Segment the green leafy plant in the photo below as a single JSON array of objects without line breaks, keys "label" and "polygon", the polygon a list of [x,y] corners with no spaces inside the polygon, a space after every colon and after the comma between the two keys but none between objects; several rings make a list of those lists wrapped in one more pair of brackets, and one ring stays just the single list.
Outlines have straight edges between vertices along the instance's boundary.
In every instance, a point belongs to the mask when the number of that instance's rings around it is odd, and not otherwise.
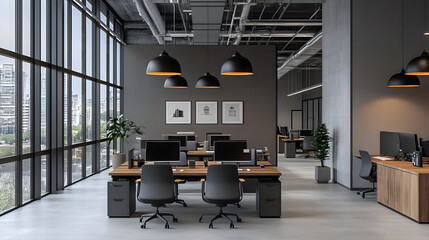
[{"label": "green leafy plant", "polygon": [[314,134],[314,138],[313,139],[312,144],[315,150],[315,157],[320,160],[322,168],[323,166],[324,168],[324,160],[329,156],[330,142],[333,138],[329,137],[327,127],[326,129],[326,124],[322,123],[318,125],[318,127]]},{"label": "green leafy plant", "polygon": [[116,139],[122,138],[126,141],[128,142],[129,137],[135,134],[143,135],[143,130],[142,132],[143,127],[142,126],[138,126],[135,122],[127,119],[121,114],[118,118],[110,118],[110,119],[107,124],[107,132],[108,144],[109,146],[111,142]]}]

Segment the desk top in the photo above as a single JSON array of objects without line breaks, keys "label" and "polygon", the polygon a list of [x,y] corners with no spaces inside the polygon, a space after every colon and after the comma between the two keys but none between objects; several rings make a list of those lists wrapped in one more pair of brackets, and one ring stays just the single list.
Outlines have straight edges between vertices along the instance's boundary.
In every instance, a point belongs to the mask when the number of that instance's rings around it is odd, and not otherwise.
[{"label": "desk top", "polygon": [[[413,166],[411,162],[407,161],[394,161],[396,160],[388,161],[384,161],[373,158],[381,155],[371,155],[371,159],[374,163],[385,166],[393,168],[407,172],[415,174],[429,174],[429,164],[423,164],[423,167],[417,167]],[[429,158],[424,158],[424,161],[429,161]],[[394,159],[393,157],[385,156],[382,157],[388,157],[392,159]]]},{"label": "desk top", "polygon": [[287,142],[299,142],[304,141],[304,138],[297,138],[291,139],[287,138],[289,139],[282,139],[282,141]]},{"label": "desk top", "polygon": [[[257,164],[265,164],[265,168],[261,168],[258,166],[246,166],[240,167],[243,171],[238,171],[240,177],[279,177],[283,174],[275,167],[273,166],[267,161],[258,161]],[[205,168],[202,162],[196,162],[195,168],[183,167],[172,167],[177,170],[173,172],[175,177],[205,177],[207,174],[207,168]],[[128,163],[126,162],[114,170],[109,173],[110,176],[115,177],[141,177],[141,170],[137,166],[135,162],[134,168],[128,169]],[[221,163],[209,162],[208,165],[219,164]],[[250,171],[245,170],[250,168]]]},{"label": "desk top", "polygon": [[214,155],[214,151],[199,150],[197,151],[188,151],[187,154],[189,156],[212,156]]}]

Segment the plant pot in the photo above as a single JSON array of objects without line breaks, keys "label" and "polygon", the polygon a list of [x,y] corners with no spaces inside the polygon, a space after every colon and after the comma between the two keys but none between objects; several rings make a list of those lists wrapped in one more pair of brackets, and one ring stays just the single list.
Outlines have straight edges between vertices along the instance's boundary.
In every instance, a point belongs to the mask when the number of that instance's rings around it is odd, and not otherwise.
[{"label": "plant pot", "polygon": [[126,160],[126,154],[124,153],[113,153],[112,156],[112,165],[113,169],[115,169],[125,162]]},{"label": "plant pot", "polygon": [[330,168],[328,167],[316,166],[315,169],[315,178],[318,183],[328,183],[330,179]]}]

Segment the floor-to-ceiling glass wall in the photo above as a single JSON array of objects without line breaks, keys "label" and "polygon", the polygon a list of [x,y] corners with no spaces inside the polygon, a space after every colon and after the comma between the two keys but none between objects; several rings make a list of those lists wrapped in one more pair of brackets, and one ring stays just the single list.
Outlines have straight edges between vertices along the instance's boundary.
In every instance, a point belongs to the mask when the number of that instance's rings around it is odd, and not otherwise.
[{"label": "floor-to-ceiling glass wall", "polygon": [[118,148],[119,142],[108,146],[106,136],[106,124],[109,118],[120,115],[122,89],[120,75],[121,59],[120,54],[123,36],[122,22],[99,0],[1,0],[0,4],[0,31],[4,33],[0,39],[0,215],[49,194],[57,191],[110,166],[109,152]]}]

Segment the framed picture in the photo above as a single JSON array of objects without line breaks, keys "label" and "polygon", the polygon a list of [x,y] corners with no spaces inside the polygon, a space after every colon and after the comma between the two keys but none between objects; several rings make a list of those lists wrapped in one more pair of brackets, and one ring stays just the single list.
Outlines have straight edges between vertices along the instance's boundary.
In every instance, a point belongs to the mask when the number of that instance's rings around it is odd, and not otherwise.
[{"label": "framed picture", "polygon": [[217,116],[217,101],[196,101],[196,124],[216,124],[218,123]]},{"label": "framed picture", "polygon": [[243,101],[223,101],[222,104],[222,124],[243,124],[244,120],[243,119]]},{"label": "framed picture", "polygon": [[191,124],[191,101],[166,101],[166,124]]}]

